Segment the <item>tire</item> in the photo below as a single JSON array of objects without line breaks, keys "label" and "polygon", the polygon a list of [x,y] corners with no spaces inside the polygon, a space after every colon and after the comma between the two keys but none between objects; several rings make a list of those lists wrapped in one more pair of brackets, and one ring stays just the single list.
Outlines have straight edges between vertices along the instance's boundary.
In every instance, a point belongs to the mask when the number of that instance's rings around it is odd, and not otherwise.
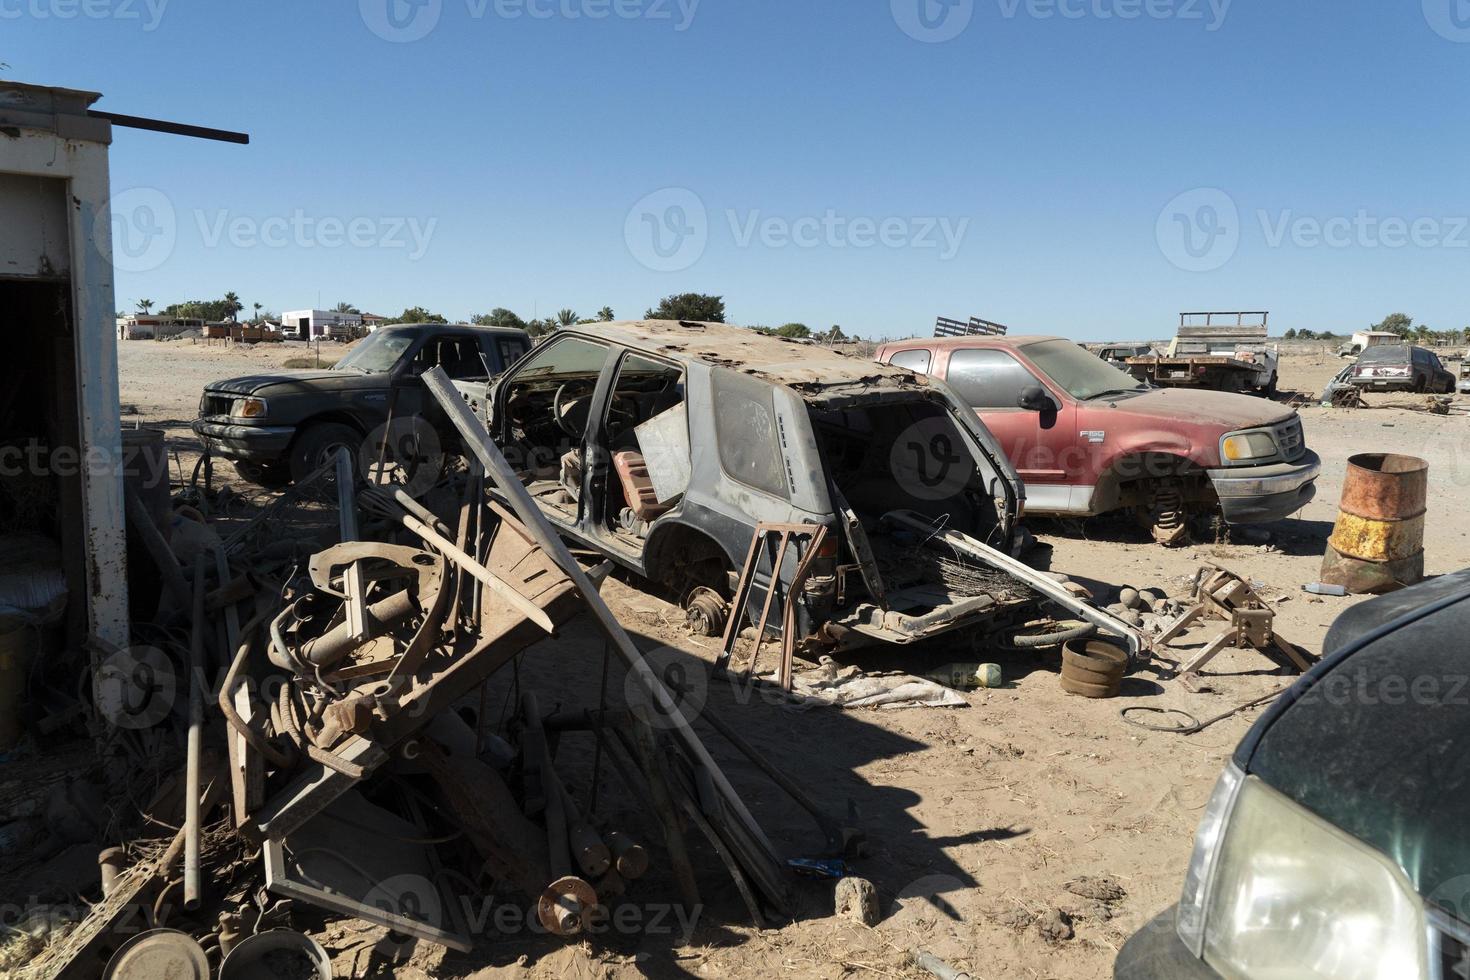
[{"label": "tire", "polygon": [[288,462],[292,482],[303,481],[331,459],[339,448],[346,447],[353,455],[355,469],[357,454],[364,439],[354,428],[338,423],[318,423],[310,426],[300,433],[291,446]]},{"label": "tire", "polygon": [[1093,641],[1078,641],[1064,646],[1062,656],[1064,669],[1081,669],[1089,672],[1120,677],[1127,673],[1130,665],[1128,651],[1105,641],[1095,640]]},{"label": "tire", "polygon": [[1075,682],[1107,687],[1119,684],[1122,678],[1120,673],[1113,673],[1101,672],[1076,666],[1072,664],[1063,665],[1061,676]]},{"label": "tire", "polygon": [[236,473],[243,481],[268,489],[282,489],[291,483],[291,476],[287,467],[281,464],[273,464],[267,465],[236,460],[232,462]]},{"label": "tire", "polygon": [[1060,678],[1061,686],[1067,693],[1093,699],[1105,699],[1115,697],[1118,693],[1119,689],[1117,684],[1105,685],[1093,684],[1075,680],[1064,674]]},{"label": "tire", "polygon": [[1269,383],[1264,390],[1266,397],[1271,398],[1276,397],[1279,392],[1279,374],[1273,373]]},{"label": "tire", "polygon": [[1427,384],[1425,379],[1421,377],[1415,380],[1413,387],[1413,393],[1424,394],[1427,389]]}]

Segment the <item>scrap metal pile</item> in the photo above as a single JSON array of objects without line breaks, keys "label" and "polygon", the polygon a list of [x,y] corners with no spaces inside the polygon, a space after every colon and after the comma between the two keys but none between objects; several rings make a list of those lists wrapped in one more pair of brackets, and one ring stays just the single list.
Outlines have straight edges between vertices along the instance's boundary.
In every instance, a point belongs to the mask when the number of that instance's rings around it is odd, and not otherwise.
[{"label": "scrap metal pile", "polygon": [[[173,837],[111,850],[103,903],[33,965],[43,976],[98,977],[124,937],[122,923],[141,907],[170,930],[132,963],[197,962],[203,950],[224,959],[250,937],[296,927],[307,908],[383,926],[402,948],[417,939],[468,952],[488,925],[466,921],[464,911],[494,896],[521,903],[545,931],[562,937],[582,934],[656,865],[694,915],[703,906],[688,831],[698,829],[723,864],[755,923],[790,913],[791,872],[668,691],[603,601],[589,576],[536,509],[497,449],[451,389],[437,392],[475,458],[454,480],[458,511],[449,522],[393,485],[357,487],[345,452],[336,467],[342,541],[313,552],[303,567],[286,560],[275,577],[261,572],[245,534],[195,555],[190,568],[168,553],[164,577],[189,637],[186,663],[175,663],[188,704],[160,715],[150,730],[125,733],[128,745],[159,747],[163,760],[180,734],[187,750],[162,791],[140,807],[150,823],[179,827]],[[527,658],[556,658],[558,628],[589,612],[627,674],[627,705],[598,703],[567,707],[563,690],[535,691],[520,675]],[[853,851],[862,835],[825,818],[791,781],[706,708],[700,718],[816,818],[832,859]],[[597,809],[599,785],[613,774],[635,806],[638,826],[607,823]],[[597,765],[575,777],[557,750],[564,736],[584,732],[595,745]],[[508,707],[493,721],[484,693],[492,681],[506,682]]]}]

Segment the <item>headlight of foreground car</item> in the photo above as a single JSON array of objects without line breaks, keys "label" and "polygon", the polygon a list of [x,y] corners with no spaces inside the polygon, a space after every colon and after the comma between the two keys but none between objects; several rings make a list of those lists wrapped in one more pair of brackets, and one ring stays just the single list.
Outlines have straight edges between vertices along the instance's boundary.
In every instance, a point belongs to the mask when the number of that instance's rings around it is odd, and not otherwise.
[{"label": "headlight of foreground car", "polygon": [[1385,857],[1253,778],[1243,778],[1232,765],[1217,787],[1201,825],[1178,913],[1177,928],[1185,944],[1226,977],[1352,980],[1428,976],[1426,926],[1422,903],[1398,868]]},{"label": "headlight of foreground car", "polygon": [[1221,442],[1221,457],[1228,462],[1241,462],[1251,460],[1271,458],[1278,454],[1277,445],[1271,435],[1265,431],[1228,435]]},{"label": "headlight of foreground car", "polygon": [[255,398],[235,399],[232,404],[231,417],[246,419],[266,417],[267,411],[267,404],[263,399]]}]

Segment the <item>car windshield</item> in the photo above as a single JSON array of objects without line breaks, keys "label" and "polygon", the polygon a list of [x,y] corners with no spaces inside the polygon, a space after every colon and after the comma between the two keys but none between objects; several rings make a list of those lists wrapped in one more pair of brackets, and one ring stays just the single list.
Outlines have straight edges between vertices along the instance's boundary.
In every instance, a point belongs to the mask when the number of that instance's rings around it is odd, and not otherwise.
[{"label": "car windshield", "polygon": [[1360,361],[1364,363],[1376,363],[1407,362],[1411,359],[1409,348],[1402,346],[1378,346],[1366,349],[1360,356]]},{"label": "car windshield", "polygon": [[371,374],[387,373],[394,366],[413,343],[413,338],[410,334],[379,330],[356,344],[350,352],[335,364],[332,370]]},{"label": "car windshield", "polygon": [[1147,390],[1148,386],[1124,371],[1088,353],[1078,345],[1069,341],[1058,339],[1026,345],[1020,349],[1039,369],[1074,398],[1084,400],[1110,395],[1136,394]]}]

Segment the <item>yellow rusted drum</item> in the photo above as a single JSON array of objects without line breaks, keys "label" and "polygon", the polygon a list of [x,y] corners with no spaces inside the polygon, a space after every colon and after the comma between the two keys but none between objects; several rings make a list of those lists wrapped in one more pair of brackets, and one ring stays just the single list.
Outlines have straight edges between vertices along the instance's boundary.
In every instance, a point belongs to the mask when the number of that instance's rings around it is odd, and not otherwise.
[{"label": "yellow rusted drum", "polygon": [[1355,593],[1380,593],[1416,583],[1423,579],[1423,541],[1427,505],[1428,463],[1422,459],[1396,454],[1362,454],[1349,459],[1338,520],[1328,544],[1321,577],[1324,583],[1340,585]]}]

